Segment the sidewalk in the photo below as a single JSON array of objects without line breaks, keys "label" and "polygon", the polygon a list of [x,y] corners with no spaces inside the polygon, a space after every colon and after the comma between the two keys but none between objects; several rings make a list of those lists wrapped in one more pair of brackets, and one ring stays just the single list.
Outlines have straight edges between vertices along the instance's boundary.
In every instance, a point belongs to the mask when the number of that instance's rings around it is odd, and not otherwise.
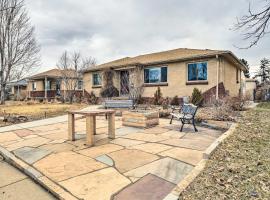
[{"label": "sidewalk", "polygon": [[0,159],[0,199],[3,200],[55,200],[55,198],[25,175],[18,170],[1,160],[1,156]]}]

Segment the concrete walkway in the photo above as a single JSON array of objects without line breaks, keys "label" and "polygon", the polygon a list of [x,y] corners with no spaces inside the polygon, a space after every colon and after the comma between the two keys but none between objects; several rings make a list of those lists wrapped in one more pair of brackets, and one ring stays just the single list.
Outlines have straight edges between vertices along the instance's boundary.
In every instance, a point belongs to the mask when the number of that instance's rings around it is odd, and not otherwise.
[{"label": "concrete walkway", "polygon": [[29,178],[18,170],[3,161],[1,161],[1,156],[0,159],[0,199],[3,200],[55,200],[55,198],[50,194],[42,188],[35,183]]},{"label": "concrete walkway", "polygon": [[95,137],[96,143],[96,147],[89,147],[85,145],[85,119],[76,120],[76,136],[77,140],[73,142],[67,140],[67,118],[64,116],[39,121],[22,124],[16,127],[8,128],[9,127],[0,128],[0,146],[11,153],[32,168],[38,171],[37,179],[45,180],[49,180],[69,193],[74,199],[105,200],[109,200],[111,197],[116,200],[160,200],[164,199],[177,184],[187,176],[198,163],[202,160],[204,151],[220,136],[223,135],[221,131],[198,127],[199,133],[194,133],[192,127],[186,126],[183,133],[179,132],[179,122],[170,125],[168,119],[160,119],[160,125],[149,129],[141,129],[122,126],[122,122],[120,117],[116,117],[116,139],[112,140],[107,140],[107,123],[104,117],[97,117],[97,134]]}]

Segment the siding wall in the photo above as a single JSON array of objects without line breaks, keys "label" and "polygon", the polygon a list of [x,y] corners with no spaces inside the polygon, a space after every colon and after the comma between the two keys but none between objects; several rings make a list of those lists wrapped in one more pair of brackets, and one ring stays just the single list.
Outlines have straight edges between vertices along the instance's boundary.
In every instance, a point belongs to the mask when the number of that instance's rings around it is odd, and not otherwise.
[{"label": "siding wall", "polygon": [[[224,59],[225,58],[220,58],[219,61],[215,58],[208,58],[210,59],[195,60],[191,60],[187,62],[183,62],[173,63],[165,65],[158,65],[161,66],[167,66],[168,72],[168,86],[160,86],[163,97],[173,97],[177,95],[180,97],[187,96],[191,96],[193,88],[197,88],[203,92],[217,85],[217,62],[220,62],[219,67],[219,78],[218,76],[219,83],[223,82],[226,90],[228,90],[231,96],[237,96],[240,88],[241,76],[240,69],[238,74],[239,76],[239,83],[236,83],[236,67],[232,64]],[[208,78],[208,85],[201,84],[195,85],[187,85],[187,64],[193,62],[207,62]],[[83,78],[84,82],[84,88],[89,92],[93,91],[97,96],[99,96],[101,88],[92,88],[92,73],[90,72],[85,73]],[[157,86],[145,87],[144,90],[143,97],[153,97],[156,90],[157,90]],[[120,77],[119,72],[116,71],[116,75],[114,79],[115,86],[120,89]],[[143,76],[143,69],[141,72]]]}]

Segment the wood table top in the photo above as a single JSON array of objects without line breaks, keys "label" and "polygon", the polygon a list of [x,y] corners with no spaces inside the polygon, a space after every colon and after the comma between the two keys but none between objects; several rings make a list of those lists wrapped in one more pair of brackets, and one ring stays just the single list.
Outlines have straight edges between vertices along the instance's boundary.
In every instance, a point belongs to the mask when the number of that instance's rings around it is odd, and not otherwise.
[{"label": "wood table top", "polygon": [[91,115],[106,114],[112,114],[116,112],[115,110],[114,110],[99,109],[95,110],[83,111],[78,110],[80,111],[76,110],[78,111],[68,111],[69,114],[74,114],[87,115]]}]

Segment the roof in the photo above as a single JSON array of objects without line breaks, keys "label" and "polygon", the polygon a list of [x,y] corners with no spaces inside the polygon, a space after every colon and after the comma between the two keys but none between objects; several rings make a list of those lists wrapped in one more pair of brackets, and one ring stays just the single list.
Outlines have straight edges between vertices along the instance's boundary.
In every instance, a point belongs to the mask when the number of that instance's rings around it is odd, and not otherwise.
[{"label": "roof", "polygon": [[75,70],[67,69],[68,70],[52,69],[47,71],[46,71],[32,76],[28,78],[31,79],[42,79],[46,77],[49,78],[58,78],[63,76],[63,74],[67,74],[66,73],[72,77],[72,76],[75,77]]},{"label": "roof", "polygon": [[115,68],[129,66],[134,65],[132,66],[143,65],[149,65],[165,63],[173,62],[182,61],[193,59],[200,58],[212,57],[218,55],[225,55],[229,58],[235,62],[244,70],[246,70],[245,66],[232,52],[224,50],[197,49],[180,48],[166,51],[141,55],[133,57],[127,57],[99,65],[87,69],[85,72],[92,71],[109,68]]},{"label": "roof", "polygon": [[10,86],[27,86],[27,79],[23,79],[16,81],[12,81],[7,84]]}]

